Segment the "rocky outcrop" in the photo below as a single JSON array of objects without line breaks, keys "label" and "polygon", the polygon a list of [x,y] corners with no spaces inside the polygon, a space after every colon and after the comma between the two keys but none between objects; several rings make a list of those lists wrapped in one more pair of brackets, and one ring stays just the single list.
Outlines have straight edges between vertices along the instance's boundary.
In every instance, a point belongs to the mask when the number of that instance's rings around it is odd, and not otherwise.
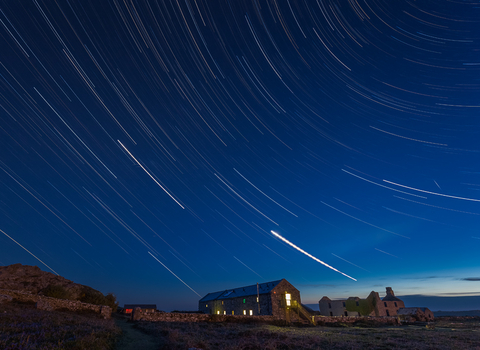
[{"label": "rocky outcrop", "polygon": [[87,291],[95,291],[93,288],[75,283],[65,278],[52,273],[43,271],[38,267],[19,264],[14,264],[7,266],[0,266],[0,289],[25,291],[41,295],[43,290],[50,286],[60,286],[64,288],[69,295],[69,299],[78,300]]}]

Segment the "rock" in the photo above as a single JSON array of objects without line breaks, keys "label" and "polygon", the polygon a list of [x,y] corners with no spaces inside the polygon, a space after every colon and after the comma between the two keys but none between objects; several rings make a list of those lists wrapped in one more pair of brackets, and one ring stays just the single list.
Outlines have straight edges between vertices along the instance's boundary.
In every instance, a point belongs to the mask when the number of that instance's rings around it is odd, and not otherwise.
[{"label": "rock", "polygon": [[14,299],[12,297],[8,295],[4,295],[0,294],[0,303],[5,302],[10,302]]},{"label": "rock", "polygon": [[53,309],[49,302],[45,300],[41,299],[40,299],[36,302],[35,307],[38,309],[43,310],[52,311]]}]

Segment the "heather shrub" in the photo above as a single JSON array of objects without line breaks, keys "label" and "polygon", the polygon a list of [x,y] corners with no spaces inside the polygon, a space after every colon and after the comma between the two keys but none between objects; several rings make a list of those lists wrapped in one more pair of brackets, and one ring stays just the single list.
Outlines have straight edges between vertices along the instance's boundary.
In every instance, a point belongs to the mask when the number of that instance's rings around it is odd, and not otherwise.
[{"label": "heather shrub", "polygon": [[105,305],[111,307],[112,311],[116,311],[118,306],[118,302],[116,301],[116,297],[113,293],[109,293],[105,296],[100,292],[90,288],[85,288],[79,299],[80,301],[96,305]]},{"label": "heather shrub", "polygon": [[44,295],[48,297],[51,297],[59,299],[70,299],[71,297],[70,293],[62,286],[60,285],[56,285],[50,284],[40,292]]}]

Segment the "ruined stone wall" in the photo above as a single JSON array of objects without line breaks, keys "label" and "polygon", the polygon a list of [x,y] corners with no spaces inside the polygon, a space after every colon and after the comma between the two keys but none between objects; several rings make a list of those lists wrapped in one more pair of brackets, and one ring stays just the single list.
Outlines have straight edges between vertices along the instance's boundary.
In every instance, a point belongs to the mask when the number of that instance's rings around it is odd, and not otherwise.
[{"label": "ruined stone wall", "polygon": [[8,301],[15,299],[24,302],[35,302],[38,309],[49,310],[49,311],[53,310],[66,309],[73,311],[84,310],[90,310],[100,314],[105,318],[110,318],[112,311],[110,307],[106,306],[90,304],[74,300],[66,300],[43,296],[38,295],[25,292],[10,290],[0,289],[0,300],[5,299],[9,300],[8,296],[12,298]]}]

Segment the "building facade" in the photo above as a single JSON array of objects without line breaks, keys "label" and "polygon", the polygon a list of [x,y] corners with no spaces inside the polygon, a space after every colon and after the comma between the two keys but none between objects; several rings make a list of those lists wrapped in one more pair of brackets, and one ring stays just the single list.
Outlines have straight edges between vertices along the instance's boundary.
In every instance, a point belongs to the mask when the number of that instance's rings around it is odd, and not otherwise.
[{"label": "building facade", "polygon": [[358,297],[353,297],[343,300],[332,300],[325,296],[319,301],[320,314],[324,316],[393,316],[397,315],[398,310],[405,307],[404,302],[395,296],[391,287],[386,287],[386,295],[382,300],[379,296],[379,293],[372,291],[365,300]]},{"label": "building facade", "polygon": [[208,314],[257,316],[258,315],[271,315],[276,318],[291,322],[300,321],[302,317],[310,317],[302,314],[306,312],[301,305],[300,292],[286,280],[280,280],[210,293],[199,300],[199,311]]}]

